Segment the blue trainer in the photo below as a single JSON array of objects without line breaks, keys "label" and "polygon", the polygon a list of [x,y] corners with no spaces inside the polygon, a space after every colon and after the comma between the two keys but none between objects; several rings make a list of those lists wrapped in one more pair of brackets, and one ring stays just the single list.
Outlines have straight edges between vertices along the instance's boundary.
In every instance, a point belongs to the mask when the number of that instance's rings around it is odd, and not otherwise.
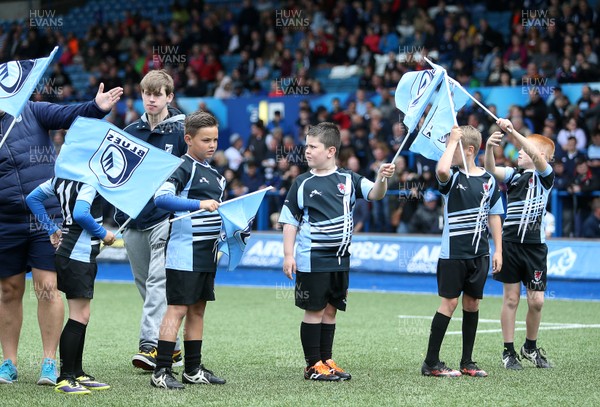
[{"label": "blue trainer", "polygon": [[11,384],[17,381],[18,376],[16,367],[10,359],[6,359],[0,366],[0,384]]},{"label": "blue trainer", "polygon": [[56,361],[50,358],[44,358],[39,379],[37,382],[38,385],[52,385],[52,386],[56,385],[56,381],[58,376],[57,372]]}]

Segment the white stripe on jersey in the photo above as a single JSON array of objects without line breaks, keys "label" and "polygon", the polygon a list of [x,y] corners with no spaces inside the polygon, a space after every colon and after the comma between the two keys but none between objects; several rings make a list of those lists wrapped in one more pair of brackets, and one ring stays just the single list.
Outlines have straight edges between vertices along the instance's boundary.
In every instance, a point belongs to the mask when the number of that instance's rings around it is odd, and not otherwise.
[{"label": "white stripe on jersey", "polygon": [[192,237],[192,241],[195,242],[201,241],[218,239],[220,237],[220,233],[215,233],[217,234],[206,235],[198,236],[194,236]]},{"label": "white stripe on jersey", "polygon": [[476,221],[476,225],[474,235],[472,241],[472,245],[476,239],[475,253],[477,253],[479,245],[483,231],[487,229],[487,215],[489,212],[489,208],[490,204],[489,200],[489,196],[493,191],[494,185],[494,180],[491,176],[487,183],[487,188],[484,188],[484,192],[482,194],[482,198],[480,202],[479,209]]},{"label": "white stripe on jersey", "polygon": [[351,209],[351,195],[349,192],[352,186],[351,176],[348,174],[343,174],[346,178],[345,191],[343,199],[344,215],[344,229],[342,239],[342,243],[337,253],[338,257],[338,261],[340,261],[339,258],[345,254],[350,244],[353,228],[353,217]]}]

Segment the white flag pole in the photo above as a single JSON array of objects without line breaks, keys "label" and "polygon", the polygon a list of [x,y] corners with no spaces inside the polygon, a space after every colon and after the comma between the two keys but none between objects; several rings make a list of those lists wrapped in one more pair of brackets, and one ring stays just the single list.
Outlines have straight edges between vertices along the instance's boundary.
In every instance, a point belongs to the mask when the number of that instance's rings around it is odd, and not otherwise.
[{"label": "white flag pole", "polygon": [[115,234],[115,236],[122,232],[125,228],[130,222],[132,219],[130,216],[119,228],[114,234]]},{"label": "white flag pole", "polygon": [[[447,78],[456,86],[460,89],[474,102],[480,107],[496,121],[500,120],[499,119],[496,115],[492,113],[489,109],[474,97],[458,82],[452,78]],[[512,129],[511,128],[507,128],[508,132],[512,133]]]},{"label": "white flag pole", "polygon": [[[449,85],[449,78],[446,71],[444,71],[444,81],[446,88],[450,105],[455,126],[459,126],[456,119],[455,107]],[[462,140],[459,140],[459,146],[467,178],[469,178],[469,171],[466,160],[462,143]],[[431,61],[426,57],[423,59],[432,66],[433,66]]]},{"label": "white flag pole", "polygon": [[0,142],[0,148],[2,147],[5,142],[5,141],[7,138],[7,137],[14,126],[17,120],[17,118],[13,117],[13,120],[6,132],[3,136],[1,141]]},{"label": "white flag pole", "polygon": [[471,99],[482,108],[482,109],[496,120],[500,119],[495,115],[480,102],[475,98],[457,81],[452,78],[447,78],[456,86],[460,89]]},{"label": "white flag pole", "polygon": [[[123,224],[114,234],[115,237],[124,230],[124,229],[127,225],[132,219],[130,216]],[[101,252],[108,247],[111,247],[105,244],[101,241],[100,244],[101,242],[100,252]]]},{"label": "white flag pole", "polygon": [[[409,136],[410,136],[409,134],[405,134],[405,136],[402,142],[395,155],[391,161],[391,163],[394,163],[400,154],[400,153],[408,140]],[[403,126],[405,125],[403,123],[399,123]],[[382,181],[383,183],[383,180]]]},{"label": "white flag pole", "polygon": [[[406,134],[402,142],[395,155],[391,161],[392,165],[396,160],[399,156],[404,146],[408,140],[409,136],[409,134]],[[385,178],[381,178],[380,182],[384,182],[386,178],[384,177]],[[400,124],[404,126],[404,125],[401,121]]]},{"label": "white flag pole", "polygon": [[[247,194],[232,199],[221,203],[221,205],[225,205],[232,202],[239,200],[258,193],[262,193],[265,190],[270,190],[274,188],[273,186],[269,186],[269,187]],[[200,209],[193,212],[171,219],[170,222],[171,223],[178,220],[204,212],[207,211],[204,209]]]}]

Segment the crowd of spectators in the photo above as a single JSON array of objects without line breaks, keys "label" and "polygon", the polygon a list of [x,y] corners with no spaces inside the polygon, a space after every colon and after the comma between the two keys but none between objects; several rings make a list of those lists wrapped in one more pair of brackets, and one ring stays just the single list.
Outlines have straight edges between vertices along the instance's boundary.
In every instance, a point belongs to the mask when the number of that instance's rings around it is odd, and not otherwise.
[{"label": "crowd of spectators", "polygon": [[[371,178],[379,163],[391,159],[406,136],[393,100],[393,91],[404,72],[428,67],[419,55],[434,56],[462,85],[523,86],[531,91],[526,106],[511,106],[509,118],[522,134],[539,133],[555,140],[557,147],[554,164],[557,175],[556,189],[571,192],[599,190],[600,170],[600,92],[584,85],[580,98],[571,101],[562,91],[561,84],[593,82],[600,76],[598,56],[600,52],[599,12],[583,0],[530,2],[530,9],[523,9],[521,2],[383,1],[245,1],[240,5],[209,3],[191,0],[182,5],[173,3],[171,23],[161,23],[126,12],[119,21],[93,21],[83,38],[51,28],[39,31],[16,21],[6,32],[0,28],[0,61],[46,56],[56,43],[61,46],[58,62],[33,98],[65,103],[92,98],[100,81],[107,87],[124,86],[123,108],[115,110],[106,118],[122,128],[139,117],[133,102],[139,98],[139,79],[151,69],[165,68],[174,78],[177,96],[211,96],[230,99],[252,95],[277,97],[285,95],[284,78],[293,78],[293,85],[309,90],[308,95],[328,92],[316,77],[316,71],[336,66],[357,67],[359,85],[347,104],[335,99],[331,105],[312,109],[307,100],[301,103],[299,118],[276,116],[271,123],[255,122],[247,134],[230,136],[230,148],[215,156],[215,164],[228,178],[228,195],[236,196],[267,185],[275,186],[279,195],[270,197],[272,212],[278,208],[293,177],[305,169],[301,151],[306,126],[326,120],[339,124],[343,136],[339,162]],[[371,205],[363,218],[357,216],[357,227],[376,232],[439,233],[440,201],[435,194],[434,164],[425,159],[400,156],[396,162],[397,172],[389,187],[401,193]],[[591,196],[563,200],[563,235],[582,235],[581,226],[591,212]],[[476,105],[463,109],[458,116],[459,124],[471,124],[486,136],[496,129],[493,120]],[[515,165],[519,148],[508,135],[497,157],[499,165]],[[493,29],[483,16],[485,12],[509,10],[506,33]],[[76,89],[66,70],[75,64],[91,75],[86,87]],[[55,133],[55,142],[59,147],[65,132]],[[430,225],[416,224],[415,219],[430,219]],[[224,61],[237,61],[229,70]],[[371,99],[374,95],[380,96],[376,105]],[[539,92],[542,87],[552,92]]]}]

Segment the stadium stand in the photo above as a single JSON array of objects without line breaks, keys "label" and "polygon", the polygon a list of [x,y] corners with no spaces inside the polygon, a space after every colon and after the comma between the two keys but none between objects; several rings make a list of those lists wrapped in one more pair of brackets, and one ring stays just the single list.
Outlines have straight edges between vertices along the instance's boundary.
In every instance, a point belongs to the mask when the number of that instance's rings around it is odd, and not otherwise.
[{"label": "stadium stand", "polygon": [[[57,60],[70,84],[66,92],[51,68],[46,74],[45,82],[32,99],[66,103],[86,99],[99,81],[125,85],[125,96],[111,120],[124,123],[129,100],[139,107],[138,79],[150,69],[164,68],[176,79],[176,103],[182,106],[210,105],[248,97],[248,112],[255,97],[270,101],[279,97],[295,100],[300,118],[292,117],[276,138],[275,152],[284,151],[284,136],[291,136],[295,143],[294,151],[301,151],[303,126],[323,120],[334,120],[349,131],[349,151],[361,159],[365,176],[374,160],[370,151],[375,140],[386,143],[391,157],[404,135],[392,131],[400,121],[397,110],[380,96],[384,93],[392,94],[403,73],[428,67],[418,55],[435,55],[444,68],[472,92],[479,91],[486,105],[498,104],[498,112],[514,118],[520,115],[527,129],[555,139],[568,118],[574,117],[586,136],[586,155],[594,134],[600,131],[600,85],[591,83],[599,78],[600,37],[598,33],[599,3],[570,1],[571,7],[562,7],[558,1],[539,1],[528,10],[515,3],[501,5],[490,2],[374,1],[345,2],[301,1],[132,0],[127,2],[91,0],[69,8],[62,14],[31,14],[0,22],[0,62],[45,56],[56,43],[62,47]],[[581,222],[591,213],[588,204],[571,207],[570,195],[557,189],[550,209],[557,218],[557,235],[579,236]],[[405,173],[399,174],[399,189],[410,179],[427,185],[425,168],[433,165],[407,152]],[[508,99],[494,96],[508,89],[539,92],[546,108],[532,109],[526,96],[520,98],[520,109],[509,109]],[[486,137],[492,123],[481,110],[468,106],[458,115],[459,125],[475,119]],[[299,95],[311,101],[331,95],[344,95],[336,111],[331,104],[302,104]],[[289,170],[259,166],[270,182],[279,182]],[[397,198],[381,215],[391,220],[395,207],[404,207],[409,200]],[[586,157],[591,175],[600,175],[600,157]],[[557,160],[569,160],[561,145],[556,154]],[[385,223],[370,218],[370,231],[382,231],[373,226]],[[256,75],[258,59],[264,62],[263,76]],[[567,175],[567,185],[577,181],[575,173]],[[366,92],[364,101],[358,99],[357,88]],[[375,132],[373,115],[382,115]],[[363,144],[358,133],[365,133],[370,143]],[[275,211],[277,206],[273,203],[264,216]],[[274,127],[266,121],[265,126],[272,135]],[[259,227],[269,228],[269,222],[262,220]],[[242,180],[243,169],[232,178]],[[510,164],[509,145],[504,160]],[[398,44],[397,49],[387,50],[388,44]],[[242,138],[247,141],[250,135],[249,127]],[[247,161],[257,159],[246,152]],[[547,42],[549,52],[541,51]]]}]

